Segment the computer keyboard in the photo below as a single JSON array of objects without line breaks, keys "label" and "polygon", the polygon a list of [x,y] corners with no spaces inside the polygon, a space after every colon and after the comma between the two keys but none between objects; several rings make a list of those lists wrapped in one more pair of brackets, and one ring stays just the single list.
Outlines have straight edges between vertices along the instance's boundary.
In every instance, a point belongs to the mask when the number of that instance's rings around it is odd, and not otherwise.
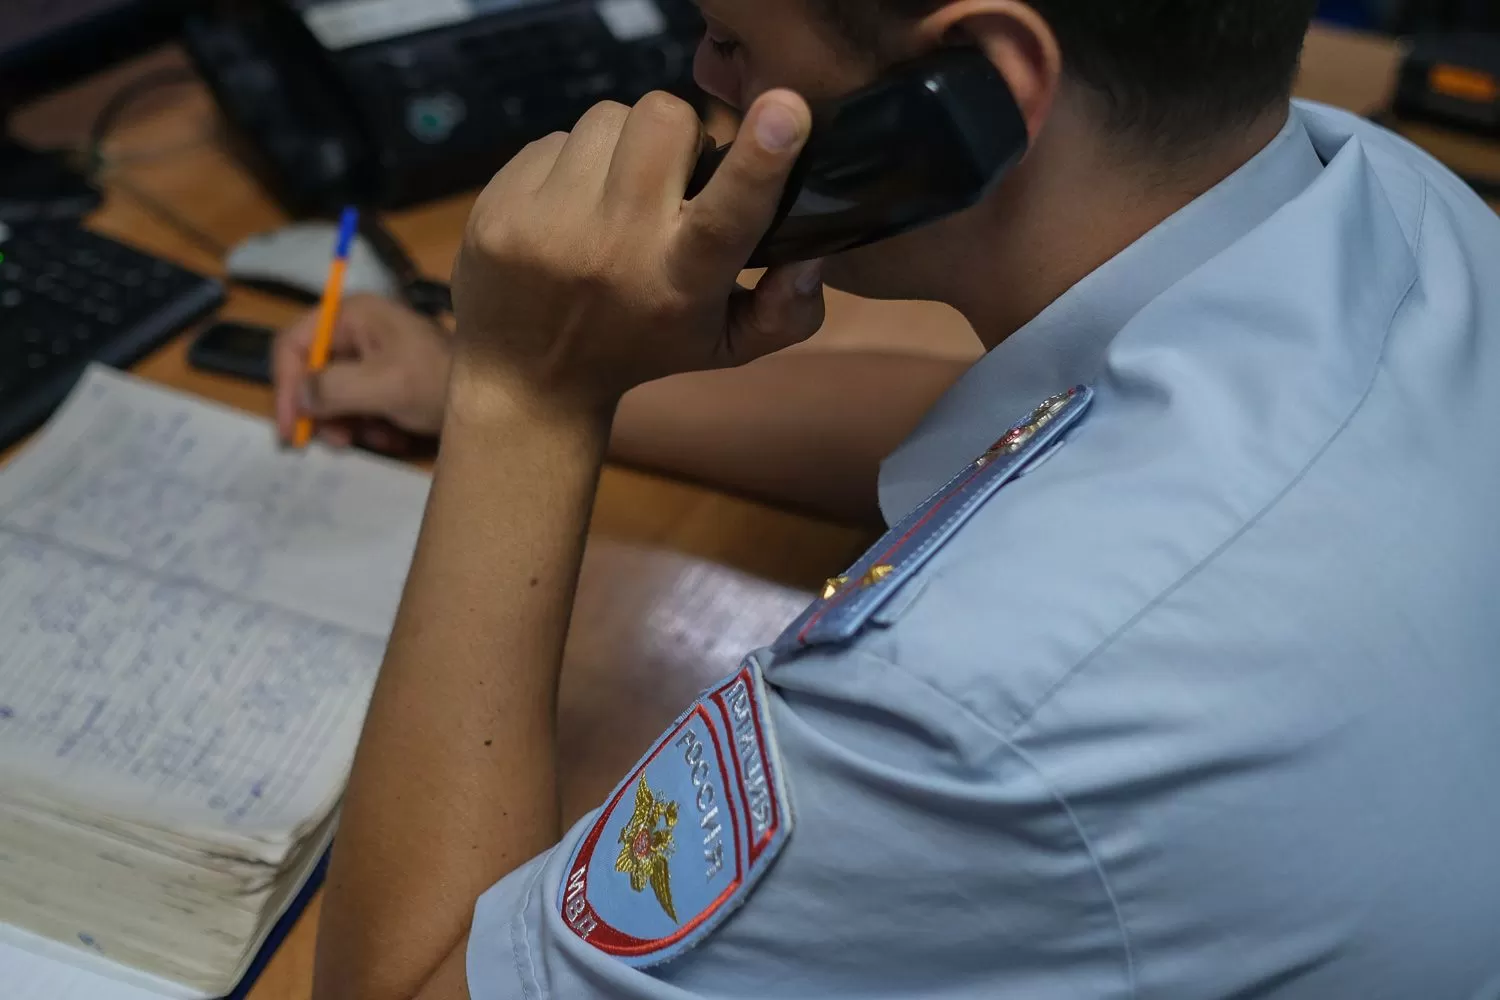
[{"label": "computer keyboard", "polygon": [[44,223],[8,229],[0,224],[0,448],[7,446],[45,420],[67,394],[91,361],[123,368],[135,362],[222,302],[223,285],[69,223]]}]

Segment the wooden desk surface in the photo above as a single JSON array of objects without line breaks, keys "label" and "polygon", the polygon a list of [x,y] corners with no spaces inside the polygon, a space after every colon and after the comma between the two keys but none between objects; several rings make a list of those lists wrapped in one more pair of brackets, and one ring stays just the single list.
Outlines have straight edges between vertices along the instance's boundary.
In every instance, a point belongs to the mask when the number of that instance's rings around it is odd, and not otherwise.
[{"label": "wooden desk surface", "polygon": [[[111,176],[109,201],[92,223],[97,229],[209,274],[223,273],[219,258],[159,219],[130,190],[140,191],[166,204],[214,240],[225,245],[285,223],[284,215],[226,151],[207,94],[196,84],[162,91],[141,103],[124,122],[109,150],[122,164]],[[850,562],[866,541],[856,532],[703,489],[631,471],[610,468],[602,482],[594,529],[601,536],[671,549],[809,590]],[[1399,55],[1393,45],[1380,39],[1319,29],[1311,36],[1298,93],[1364,113],[1387,104]],[[943,308],[911,304],[881,305],[840,297],[831,304],[829,327],[818,339],[831,349],[855,346],[908,347],[912,327],[924,328],[923,349],[955,357],[977,356],[977,342],[959,317]],[[18,133],[41,145],[76,144],[111,93],[152,66],[180,64],[181,56],[168,50],[127,65],[25,111],[15,120]],[[389,223],[428,274],[446,276],[472,198],[460,196],[388,217]],[[137,366],[142,376],[262,415],[271,414],[268,390],[194,372],[186,365],[187,334]],[[305,1000],[309,996],[317,905],[311,907],[251,994],[253,1000]],[[233,289],[224,316],[272,325],[288,322],[299,309],[260,293]],[[1452,153],[1467,170],[1500,163],[1496,149],[1428,134],[1438,154]]]}]

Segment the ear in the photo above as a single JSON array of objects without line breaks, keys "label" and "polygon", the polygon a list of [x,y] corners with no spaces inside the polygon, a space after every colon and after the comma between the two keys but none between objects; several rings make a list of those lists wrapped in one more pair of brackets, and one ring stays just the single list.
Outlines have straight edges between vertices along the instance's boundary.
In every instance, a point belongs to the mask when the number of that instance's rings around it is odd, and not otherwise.
[{"label": "ear", "polygon": [[1019,0],[955,0],[941,6],[919,24],[918,31],[923,42],[929,47],[960,42],[975,45],[987,55],[1006,80],[1020,108],[1031,139],[1035,140],[1050,117],[1062,83],[1063,61],[1060,44],[1050,24],[1030,5]]}]

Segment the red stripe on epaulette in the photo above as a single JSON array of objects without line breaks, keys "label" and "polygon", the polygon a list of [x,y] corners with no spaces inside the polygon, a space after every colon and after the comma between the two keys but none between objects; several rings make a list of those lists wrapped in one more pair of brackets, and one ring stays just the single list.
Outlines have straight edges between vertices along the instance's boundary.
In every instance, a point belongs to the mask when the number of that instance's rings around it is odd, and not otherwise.
[{"label": "red stripe on epaulette", "polygon": [[[957,477],[923,515],[912,523],[888,548],[872,561],[860,560],[861,565],[880,566],[892,562],[913,537],[929,524],[985,472],[994,453],[1015,441],[1019,447],[1022,435],[1033,436],[1051,423],[1063,405],[1077,398],[1081,390],[1075,388],[1042,403],[1028,419],[1015,425],[980,458],[973,463],[967,476]],[[809,635],[826,616],[859,591],[857,587],[846,586],[825,600],[823,604],[798,631],[796,641],[805,646]]]},{"label": "red stripe on epaulette", "polygon": [[[975,468],[969,475],[953,488],[921,518],[917,521],[884,552],[872,563],[878,565],[889,562],[914,536],[982,474],[983,468]],[[825,616],[857,591],[851,588],[840,591],[812,616],[798,633],[798,642],[805,644],[808,634]]]}]

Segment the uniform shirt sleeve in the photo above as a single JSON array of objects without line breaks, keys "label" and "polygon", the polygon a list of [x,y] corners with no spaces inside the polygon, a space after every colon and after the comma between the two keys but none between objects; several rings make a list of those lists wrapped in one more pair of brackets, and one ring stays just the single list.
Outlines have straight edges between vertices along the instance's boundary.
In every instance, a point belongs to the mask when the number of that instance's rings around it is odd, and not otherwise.
[{"label": "uniform shirt sleeve", "polygon": [[1129,963],[1117,913],[1084,839],[1042,773],[984,722],[897,665],[854,649],[805,655],[767,672],[768,702],[796,822],[781,857],[724,924],[681,957],[654,968],[635,969],[578,938],[566,926],[557,900],[573,848],[592,826],[592,816],[570,832],[559,847],[515,872],[479,900],[469,944],[468,971],[472,1000],[527,998],[826,998],[900,996],[947,998],[1023,996],[1036,1000],[1129,995]]}]

